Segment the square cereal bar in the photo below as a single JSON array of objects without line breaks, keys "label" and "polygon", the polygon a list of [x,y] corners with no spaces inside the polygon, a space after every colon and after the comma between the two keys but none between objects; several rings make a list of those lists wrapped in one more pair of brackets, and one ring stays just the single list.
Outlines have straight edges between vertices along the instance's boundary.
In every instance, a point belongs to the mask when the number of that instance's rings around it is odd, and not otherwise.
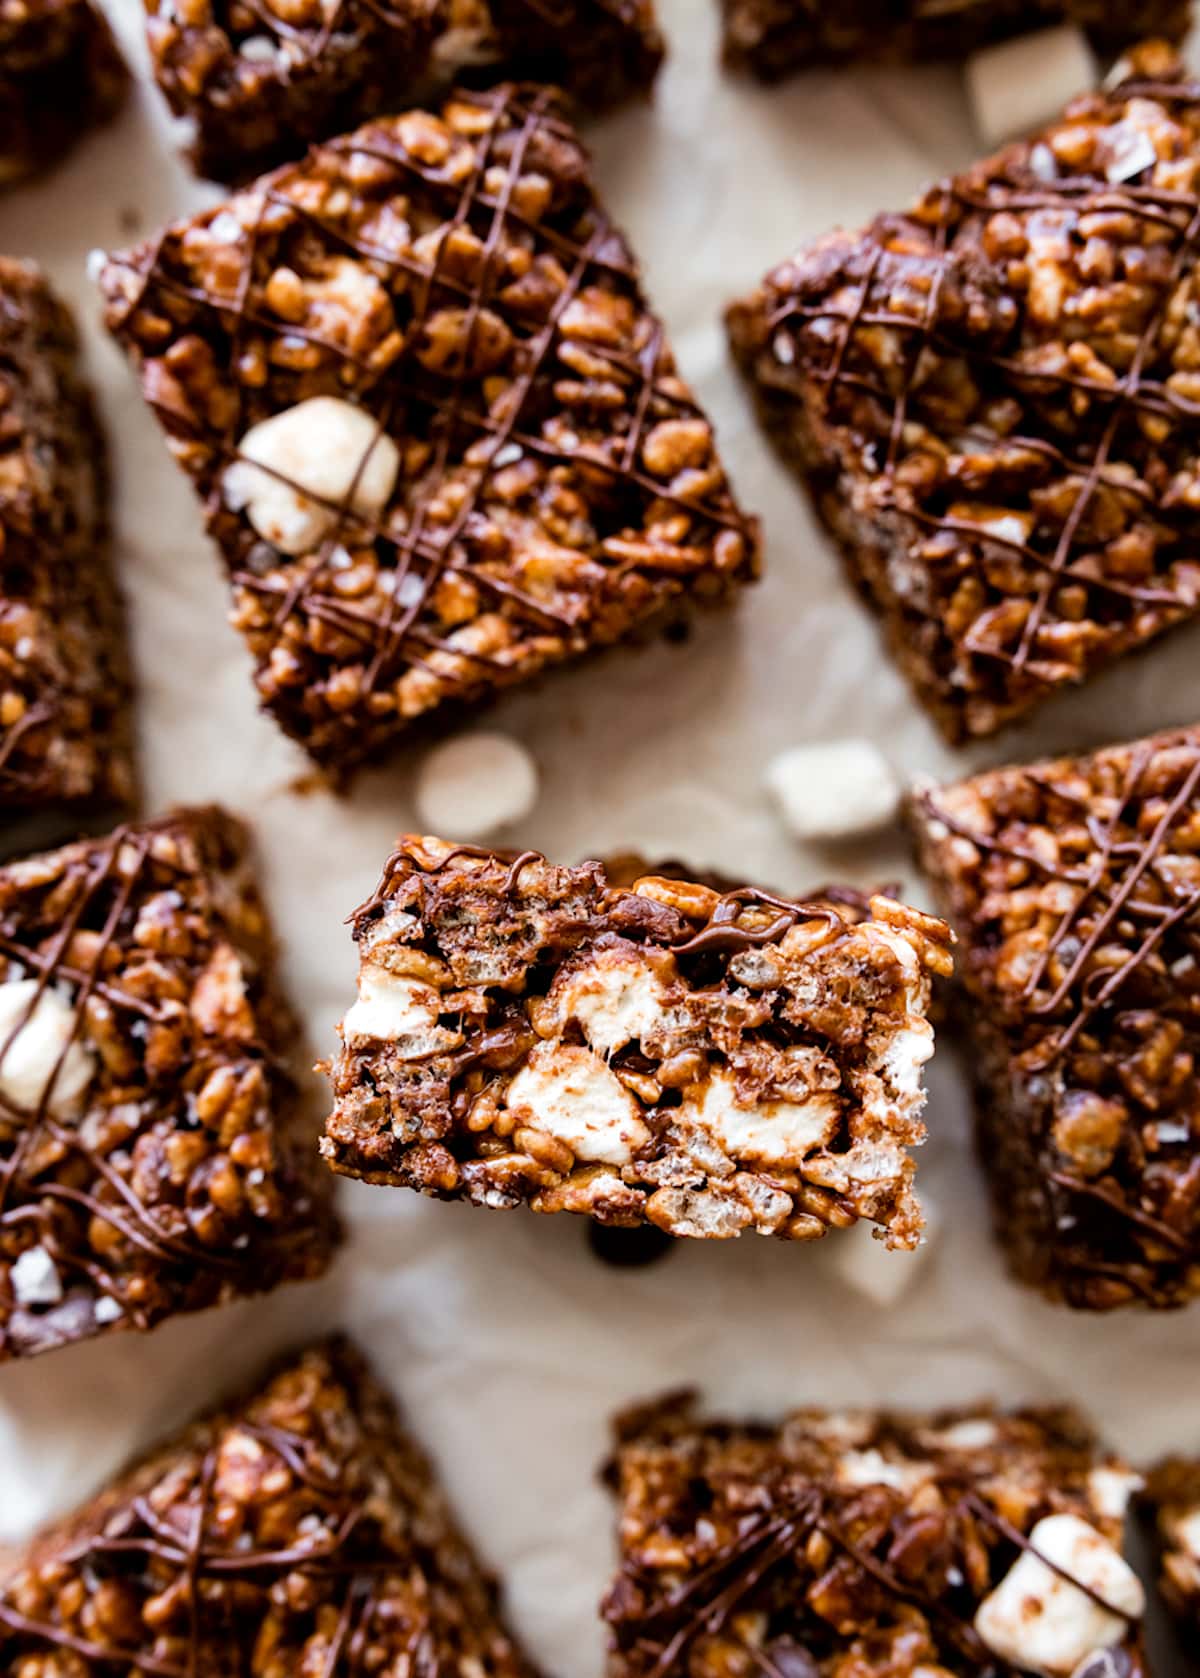
[{"label": "square cereal bar", "polygon": [[1148,1477],[1142,1506],[1152,1516],[1159,1563],[1159,1588],[1165,1603],[1178,1620],[1183,1636],[1200,1637],[1200,1460],[1173,1456],[1159,1464]]},{"label": "square cereal bar", "polygon": [[941,905],[960,936],[964,1023],[971,1042],[981,1153],[993,1194],[997,1227],[1017,1275],[1076,1307],[1102,1309],[1132,1301],[1171,1307],[1200,1294],[1200,1140],[1195,1060],[1200,1050],[1200,897],[1200,728],[1190,728],[1079,757],[995,770],[918,796],[912,809],[920,851]]},{"label": "square cereal bar", "polygon": [[836,6],[815,4],[810,0],[722,0],[725,61],[769,81],[812,66],[864,59],[920,59],[962,57],[1002,39],[1070,22],[1086,30],[1099,51],[1108,54],[1150,36],[1182,39],[1190,22],[1190,0],[948,0],[844,0]]},{"label": "square cereal bar", "polygon": [[277,986],[273,947],[265,911],[251,874],[247,832],[233,817],[213,808],[185,811],[0,867],[0,1360],[42,1352],[113,1328],[149,1328],[164,1318],[316,1275],[328,1264],[336,1234],[327,1175],[318,1165],[310,1109],[288,1067],[297,1060],[297,1025]]},{"label": "square cereal bar", "polygon": [[1200,611],[1200,337],[1191,322],[1200,180],[1200,91],[1163,47],[1142,51],[1130,78],[1110,92],[1080,97],[1048,131],[928,190],[908,212],[882,215],[858,234],[833,233],[774,270],[728,317],[733,350],[754,391],[764,425],[787,458],[806,478],[816,506],[921,700],[952,742],[987,734]]},{"label": "square cereal bar", "polygon": [[154,74],[173,111],[193,126],[192,158],[199,172],[226,181],[243,180],[377,114],[420,102],[461,76],[480,83],[511,76],[561,84],[584,106],[601,109],[650,88],[665,50],[651,0],[431,0],[393,0],[385,7],[363,0],[264,0],[264,4],[227,4],[220,0],[144,0]]},{"label": "square cereal bar", "polygon": [[361,959],[357,1000],[340,1025],[343,1046],[330,1067],[335,1102],[321,1150],[337,1172],[490,1207],[577,1212],[614,1226],[656,1225],[671,1235],[728,1239],[747,1230],[805,1240],[865,1218],[881,1226],[891,1247],[916,1247],[922,1224],[908,1148],[923,1140],[921,1067],[933,1050],[927,1012],[931,975],[950,966],[944,925],[884,897],[830,892],[819,902],[794,902],[743,886],[724,893],[700,883],[651,875],[616,885],[597,861],[562,868],[529,851],[515,858],[433,839],[408,838],[391,858],[375,894],[353,919]]},{"label": "square cereal bar", "polygon": [[0,1590],[0,1659],[6,1670],[30,1675],[136,1672],[163,1678],[211,1678],[234,1673],[274,1678],[360,1673],[461,1674],[463,1678],[529,1678],[530,1668],[500,1622],[494,1587],[459,1534],[424,1455],[403,1430],[394,1405],[351,1345],[331,1341],[279,1365],[257,1391],[198,1420],[136,1463],[75,1513],[34,1541]]},{"label": "square cereal bar", "polygon": [[1140,1627],[1145,1592],[1120,1554],[1126,1502],[1138,1478],[1099,1446],[1084,1419],[1068,1409],[966,1410],[927,1416],[800,1410],[776,1427],[700,1422],[687,1399],[674,1398],[621,1418],[612,1475],[619,1499],[620,1569],[603,1608],[610,1630],[610,1678],[714,1677],[752,1671],[774,1678],[989,1678],[1034,1671],[1046,1678],[1148,1678]]},{"label": "square cereal bar", "polygon": [[201,496],[233,582],[233,621],[249,641],[262,702],[318,762],[338,770],[382,750],[411,728],[666,620],[692,601],[725,601],[758,570],[758,529],[735,506],[706,419],[678,374],[661,324],[646,306],[634,260],[595,196],[586,154],[546,91],[505,87],[368,125],[103,268],[109,324],[140,370],[143,390]]},{"label": "square cereal bar", "polygon": [[33,265],[0,257],[0,825],[11,826],[17,816],[56,810],[70,818],[128,806],[133,796],[130,696],[121,605],[110,567],[106,454],[90,393],[77,372],[77,333],[69,312]]},{"label": "square cereal bar", "polygon": [[0,0],[0,189],[12,185],[53,162],[77,142],[88,128],[110,119],[122,102],[130,79],[102,11],[88,0]]}]

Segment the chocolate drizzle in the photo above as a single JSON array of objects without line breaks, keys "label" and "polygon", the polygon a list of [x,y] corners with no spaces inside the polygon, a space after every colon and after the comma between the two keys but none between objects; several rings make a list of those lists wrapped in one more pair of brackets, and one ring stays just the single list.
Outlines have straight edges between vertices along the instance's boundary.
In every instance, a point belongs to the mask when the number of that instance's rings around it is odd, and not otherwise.
[{"label": "chocolate drizzle", "polygon": [[16,1669],[23,1659],[58,1649],[72,1651],[100,1671],[146,1673],[155,1678],[212,1678],[232,1671],[256,1671],[265,1649],[281,1670],[319,1673],[322,1678],[365,1678],[383,1665],[431,1678],[471,1660],[492,1678],[526,1678],[527,1669],[498,1622],[492,1593],[451,1523],[422,1456],[401,1433],[393,1410],[351,1347],[335,1342],[284,1366],[255,1397],[189,1429],[39,1546],[0,1598],[0,1661]]},{"label": "chocolate drizzle", "polygon": [[[993,772],[968,783],[970,798],[926,790],[917,799],[926,854],[969,949],[962,971],[1011,1067],[1002,1076],[1021,1090],[1021,1114],[1054,1230],[1042,1260],[1075,1291],[1090,1277],[1116,1304],[1128,1293],[1158,1304],[1186,1297],[1187,1277],[1200,1252],[1200,1158],[1194,1124],[1197,1079],[1191,1063],[1200,1029],[1200,1002],[1193,976],[1200,954],[1200,884],[1192,835],[1200,809],[1200,730],[1186,729],[1081,758]],[[1086,1135],[1087,1111],[1096,1115],[1106,1142],[1098,1158]]]},{"label": "chocolate drizzle", "polygon": [[[827,904],[790,901],[750,887],[741,887],[723,895],[701,928],[682,941],[670,946],[676,956],[695,955],[711,953],[734,954],[777,942],[802,921],[824,920],[833,935],[841,935],[845,929],[845,918]],[[741,924],[746,908],[767,907],[780,911],[766,926],[746,927]]]},{"label": "chocolate drizzle", "polygon": [[[338,392],[368,408],[380,436],[424,449],[430,464],[402,482],[378,520],[353,508],[356,482],[338,502],[325,499],[270,467],[271,474],[335,517],[316,551],[292,561],[276,554],[266,576],[251,565],[254,533],[243,519],[226,547],[235,592],[269,610],[269,624],[253,633],[260,673],[301,633],[303,645],[346,645],[333,662],[356,671],[353,712],[323,719],[329,741],[281,701],[283,719],[316,755],[335,753],[343,765],[403,724],[372,704],[408,672],[423,671],[436,683],[452,667],[463,695],[511,680],[510,660],[440,629],[435,596],[450,585],[506,618],[529,643],[548,635],[562,644],[555,659],[588,652],[631,567],[645,576],[646,616],[680,594],[679,549],[642,534],[651,508],[683,518],[695,556],[731,531],[752,547],[753,525],[733,504],[722,475],[691,494],[643,465],[643,445],[654,424],[703,416],[675,373],[660,327],[643,309],[636,266],[622,239],[577,173],[555,185],[572,211],[531,218],[519,206],[522,169],[577,153],[577,142],[547,89],[511,86],[455,97],[478,107],[485,125],[466,180],[406,143],[403,121],[380,121],[317,149],[308,162],[277,172],[256,185],[258,215],[236,244],[239,279],[230,296],[211,296],[181,272],[181,226],[134,253],[120,272],[134,289],[109,314],[118,337],[146,310],[185,315],[216,337],[231,367],[247,345],[276,339],[281,324],[263,299],[263,274],[287,253],[281,226],[302,229],[329,254],[386,270],[404,326],[402,346],[382,372],[329,333],[288,325],[287,337],[311,346],[344,374]],[[479,552],[495,475],[520,458],[546,469],[586,467],[587,480],[598,484],[584,549],[592,564],[568,594],[525,587],[500,525]],[[620,427],[602,444],[548,423],[567,312],[579,307],[589,285],[615,295],[641,325],[628,343],[588,337],[587,350],[621,398]],[[389,189],[371,188],[373,205],[394,200],[439,224],[436,248],[427,259],[380,247],[341,219],[320,219],[304,202],[311,179],[332,167],[349,171],[355,162],[372,164]],[[213,528],[229,533],[221,479],[263,398],[235,378],[220,434],[211,434],[148,384],[147,395],[168,431],[204,444],[202,487]],[[517,237],[562,278],[541,318],[506,301],[508,241]],[[483,333],[497,325],[521,343],[504,402],[488,400],[476,368]],[[339,591],[337,565],[346,545],[370,546],[388,584],[385,595],[363,602]],[[434,373],[420,355],[437,313],[450,307],[461,316],[462,342]],[[453,257],[459,232],[479,250],[468,274]],[[449,522],[434,509],[451,474],[458,492]],[[606,539],[638,548],[636,560],[604,553]],[[287,407],[290,386],[283,384],[274,411]]]},{"label": "chocolate drizzle", "polygon": [[[1166,132],[1179,106],[1198,104],[1196,84],[1130,82],[1076,105],[1044,134],[935,186],[907,213],[880,216],[858,235],[833,235],[772,272],[757,295],[730,311],[734,345],[758,391],[766,424],[812,477],[815,497],[865,591],[887,620],[895,652],[952,739],[985,733],[1200,610],[1195,513],[1189,490],[1200,444],[1200,402],[1176,319],[1193,284],[1200,227],[1196,195],[1180,182],[1200,147],[1194,109],[1181,113],[1179,134]],[[1143,108],[1148,100],[1162,106],[1160,127]]]},{"label": "chocolate drizzle", "polygon": [[[1023,1018],[1046,1024],[1021,1058],[1030,1071],[1045,1072],[1058,1063],[1100,1015],[1119,1005],[1122,994],[1172,934],[1181,940],[1186,954],[1200,948],[1200,887],[1180,891],[1159,868],[1200,807],[1200,736],[1183,733],[1176,748],[1188,758],[1175,790],[1165,802],[1142,787],[1160,741],[1147,739],[1131,749],[1120,795],[1110,800],[1107,820],[1086,800],[1071,812],[1087,826],[1094,848],[1090,858],[1072,865],[1033,849],[1007,833],[989,834],[976,824],[960,821],[933,791],[922,792],[919,802],[927,822],[938,823],[988,856],[1010,857],[1043,881],[1058,881],[1070,889],[1070,903],[1030,967],[1018,1002]],[[1025,772],[1031,784],[1048,798],[1072,805],[1070,790],[1041,780],[1036,769]],[[1120,944],[1121,960],[1097,965],[1097,950]]]},{"label": "chocolate drizzle", "polygon": [[[16,812],[73,812],[71,826],[78,829],[80,811],[120,813],[132,799],[128,680],[121,602],[111,574],[107,520],[108,476],[106,450],[89,391],[78,374],[76,329],[71,315],[33,265],[0,257],[0,410],[4,415],[4,479],[0,489],[0,615],[7,631],[0,666],[0,812],[10,827]],[[6,22],[5,46],[0,47],[0,178],[3,174],[5,119],[30,99],[45,106],[33,128],[61,126],[48,107],[62,99],[64,125],[69,121],[67,89],[60,84],[52,100],[42,87],[45,77],[17,44]],[[108,28],[86,3],[65,7],[52,31],[53,10],[35,4],[14,15],[13,29],[30,32],[30,49],[43,34],[76,29],[99,48]],[[68,77],[84,65],[59,65]]]},{"label": "chocolate drizzle", "polygon": [[[118,829],[108,839],[73,846],[46,859],[44,877],[38,880],[37,859],[19,865],[37,884],[14,883],[0,872],[0,957],[7,958],[9,981],[28,975],[34,982],[27,1002],[0,1044],[0,1074],[14,1044],[52,992],[56,1003],[69,1000],[70,1014],[35,1107],[27,1111],[0,1097],[0,1259],[10,1265],[31,1245],[43,1248],[62,1280],[69,1327],[57,1328],[57,1308],[44,1315],[22,1310],[18,1297],[0,1300],[0,1357],[92,1333],[105,1321],[146,1328],[171,1308],[190,1308],[320,1267],[330,1232],[326,1197],[306,1190],[289,1125],[299,1117],[297,1093],[280,1055],[284,1017],[265,986],[254,1016],[257,1028],[266,1021],[271,1038],[219,1034],[191,1022],[178,994],[198,984],[211,950],[238,932],[213,911],[217,875],[246,843],[241,827],[217,812],[198,810]],[[206,1079],[223,1068],[231,1090],[258,1072],[263,1092],[236,1122],[244,1149],[263,1141],[260,1210],[255,1218],[242,1197],[238,1211],[221,1195],[230,1223],[206,1215],[205,1169],[228,1159],[212,1134],[202,1150],[187,1151],[188,1175],[176,1192],[159,1159],[171,1159],[170,1127],[183,1139],[199,1129],[194,1103]],[[55,1092],[69,1057],[84,1043],[95,1064],[92,1087],[70,1118],[55,1108]],[[151,937],[138,944],[137,916],[164,912],[173,899],[183,943],[157,961],[148,987]],[[188,1029],[191,1051],[170,1075],[164,1045]],[[114,1041],[96,1043],[86,1023],[95,1002]],[[247,947],[242,980],[257,985]],[[101,1299],[116,1306],[109,1316],[95,1313]],[[53,913],[47,918],[42,894],[51,894]],[[268,1213],[271,1195],[287,1203]],[[248,895],[240,908],[260,913]]]},{"label": "chocolate drizzle", "polygon": [[[820,1448],[810,1440],[805,1468],[792,1462],[797,1436],[773,1458],[768,1435],[751,1450],[752,1433],[721,1424],[692,1431],[666,1405],[663,1450],[658,1446],[656,1411],[625,1435],[617,1454],[627,1498],[622,1527],[631,1548],[605,1606],[619,1678],[663,1678],[684,1670],[725,1670],[724,1662],[747,1656],[767,1678],[816,1678],[830,1659],[858,1648],[851,1625],[869,1628],[881,1667],[887,1660],[889,1630],[903,1638],[894,1655],[897,1672],[931,1659],[990,1678],[1021,1678],[1021,1673],[987,1648],[972,1623],[980,1602],[1025,1552],[1128,1626],[1129,1671],[1141,1673],[1136,1620],[1041,1551],[978,1489],[1004,1470],[1006,1448],[1024,1479],[1035,1469],[1049,1476],[1040,1512],[1054,1512],[1081,1469],[1076,1446],[1058,1445],[1049,1429],[1032,1443],[1028,1432],[972,1464],[969,1454],[948,1452],[930,1463],[930,1481],[942,1498],[909,1508],[908,1495],[886,1484],[838,1485],[836,1457],[817,1470]],[[636,1559],[643,1539],[654,1557],[660,1530],[687,1561],[645,1566]],[[712,1551],[711,1530],[732,1521],[736,1533]],[[691,1652],[708,1638],[716,1644],[697,1659]],[[1077,1506],[1084,1519],[1097,1519],[1083,1500]],[[922,1626],[932,1642],[930,1650],[915,1635]],[[986,1557],[988,1581],[980,1582],[981,1557]],[[909,1554],[927,1558],[916,1569]]]}]

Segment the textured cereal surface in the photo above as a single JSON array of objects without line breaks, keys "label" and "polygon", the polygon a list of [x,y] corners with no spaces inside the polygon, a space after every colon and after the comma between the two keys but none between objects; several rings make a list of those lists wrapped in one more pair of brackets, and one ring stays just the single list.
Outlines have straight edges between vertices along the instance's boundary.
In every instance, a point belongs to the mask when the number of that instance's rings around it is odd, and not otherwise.
[{"label": "textured cereal surface", "polygon": [[129,78],[102,10],[88,0],[0,0],[0,191],[52,163],[81,139],[88,128],[111,117],[124,99]]},{"label": "textured cereal surface", "polygon": [[500,1623],[493,1590],[452,1521],[425,1457],[402,1430],[394,1407],[352,1346],[338,1340],[309,1350],[277,1369],[257,1392],[193,1424],[36,1542],[0,1591],[0,1662],[25,1678],[83,1678],[117,1669],[177,1678],[216,1678],[234,1671],[256,1678],[303,1674],[440,1672],[460,1678],[521,1678],[530,1671]]},{"label": "textured cereal surface", "polygon": [[271,0],[262,6],[211,0],[145,0],[147,32],[156,79],[174,112],[194,124],[193,161],[201,172],[225,180],[242,179],[376,114],[409,105],[461,76],[480,83],[515,76],[562,85],[585,106],[606,107],[650,87],[665,50],[651,0],[445,0],[392,0],[388,5],[342,0],[331,8],[314,0]]},{"label": "textured cereal surface", "polygon": [[0,821],[19,812],[71,811],[122,809],[134,796],[128,679],[121,606],[109,559],[107,455],[89,391],[78,376],[76,328],[71,316],[34,265],[0,257]]},{"label": "textured cereal surface", "polygon": [[335,1170],[488,1206],[577,1212],[614,1225],[656,1224],[671,1235],[726,1239],[748,1230],[806,1240],[865,1218],[882,1225],[892,1246],[916,1246],[921,1225],[909,1148],[923,1139],[920,1067],[933,1050],[927,1011],[931,974],[950,968],[946,927],[885,897],[831,892],[811,904],[654,874],[623,883],[629,862],[559,867],[530,851],[515,858],[415,837],[403,842],[353,924],[360,953],[358,1000],[341,1023],[342,1049],[330,1067],[335,1103],[321,1148]]},{"label": "textured cereal surface", "polygon": [[[102,279],[109,325],[132,358],[177,459],[193,478],[232,577],[233,621],[249,642],[262,701],[317,760],[340,769],[383,748],[408,728],[654,625],[695,601],[725,601],[757,571],[758,531],[733,502],[708,423],[676,371],[663,328],[644,301],[634,260],[594,194],[586,154],[545,91],[507,87],[374,123],[106,266]],[[255,505],[244,489],[248,433],[314,398],[336,398],[341,423],[366,426],[339,497],[276,464]],[[260,509],[283,484],[285,510],[304,527],[278,533]]]},{"label": "textured cereal surface", "polygon": [[[1018,1669],[988,1651],[973,1624],[982,1602],[1020,1558],[1037,1523],[1047,1516],[1073,1514],[1118,1548],[1124,1521],[1099,1488],[1127,1480],[1125,1465],[1102,1450],[1083,1418],[1071,1410],[957,1411],[925,1416],[800,1410],[775,1427],[701,1422],[687,1398],[673,1398],[620,1418],[612,1473],[619,1509],[620,1569],[605,1602],[612,1678],[684,1673],[700,1678],[745,1670],[791,1678],[914,1678],[918,1675],[1017,1677]],[[1096,1678],[1146,1678],[1140,1631],[1132,1621],[1109,1649],[1079,1667]]]},{"label": "textured cereal surface", "polygon": [[1185,1641],[1200,1635],[1200,1460],[1178,1456],[1163,1460],[1149,1476],[1145,1490],[1144,1507],[1153,1520],[1159,1559],[1159,1585],[1164,1601],[1180,1623]]},{"label": "textured cereal surface", "polygon": [[277,988],[270,930],[251,872],[246,830],[222,811],[187,811],[0,867],[0,1359],[35,1354],[109,1329],[148,1328],[163,1318],[318,1274],[328,1262],[336,1234],[326,1174],[317,1169],[312,1128],[293,1074],[298,1054],[297,1025]]},{"label": "textured cereal surface", "polygon": [[860,233],[832,233],[772,271],[757,292],[728,313],[734,351],[754,389],[764,423],[788,459],[806,476],[819,513],[842,548],[850,574],[882,618],[892,651],[949,740],[985,735],[1198,612],[1200,583],[1195,554],[1200,485],[1200,336],[1191,318],[1196,291],[1197,188],[1200,183],[1200,91],[1164,46],[1143,50],[1115,90],[1081,97],[1044,133],[931,188],[908,212],[882,215]]},{"label": "textured cereal surface", "polygon": [[959,58],[1004,38],[1070,22],[1085,29],[1100,52],[1109,53],[1151,36],[1180,39],[1188,27],[1189,6],[1179,0],[1016,0],[955,0],[950,5],[941,0],[854,0],[835,6],[812,5],[811,0],[721,0],[725,58],[729,64],[746,68],[767,81],[806,67],[832,62],[879,58],[892,59]]},{"label": "textured cereal surface", "polygon": [[981,1146],[994,1194],[998,1228],[1019,1273],[1075,1305],[1101,1308],[1137,1300],[1156,1305],[1179,1305],[1200,1291],[1200,1154],[1196,1057],[1200,1039],[1200,979],[1195,942],[1200,919],[1200,729],[1186,729],[1078,758],[996,770],[919,797],[913,809],[920,849],[946,914],[960,934],[966,1029],[973,1035]]}]

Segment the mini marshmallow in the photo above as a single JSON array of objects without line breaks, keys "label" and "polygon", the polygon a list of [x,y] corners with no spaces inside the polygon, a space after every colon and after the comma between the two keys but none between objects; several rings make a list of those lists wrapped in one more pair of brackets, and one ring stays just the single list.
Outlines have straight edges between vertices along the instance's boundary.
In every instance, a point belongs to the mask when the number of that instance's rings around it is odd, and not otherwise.
[{"label": "mini marshmallow", "polygon": [[75,1113],[96,1071],[96,1057],[74,1033],[75,1011],[71,998],[55,986],[39,990],[38,980],[27,978],[0,984],[0,1097],[18,1109],[32,1113],[40,1109],[44,1098],[49,1111],[60,1118]]},{"label": "mini marshmallow", "polygon": [[865,1450],[848,1452],[839,1460],[837,1470],[839,1481],[844,1485],[857,1487],[873,1485],[885,1485],[910,1493],[933,1476],[931,1464],[916,1462],[898,1462],[887,1458],[875,1448]]},{"label": "mini marshmallow", "polygon": [[[1045,1516],[1029,1534],[1032,1551],[1024,1551],[999,1585],[985,1598],[974,1619],[975,1630],[989,1651],[1018,1668],[1048,1674],[1052,1678],[1069,1678],[1081,1661],[1121,1642],[1129,1620],[1138,1618],[1145,1612],[1145,1592],[1135,1573],[1103,1535],[1075,1514]],[[1112,1608],[1090,1597],[1079,1585],[1084,1585]],[[1046,1565],[1050,1560],[1069,1577]]]},{"label": "mini marshmallow", "polygon": [[478,731],[457,736],[433,748],[422,762],[417,781],[416,804],[425,831],[449,835],[458,840],[471,841],[483,838],[528,816],[536,803],[539,788],[537,768],[530,754],[520,743],[501,733]]},{"label": "mini marshmallow", "polygon": [[1177,1543],[1195,1559],[1200,1561],[1200,1505],[1179,1518],[1174,1527],[1174,1537]]},{"label": "mini marshmallow", "polygon": [[878,748],[864,738],[800,745],[780,754],[769,763],[764,780],[792,836],[802,840],[825,840],[843,838],[872,831],[897,818],[901,792],[892,770]]},{"label": "mini marshmallow", "polygon": [[441,999],[433,987],[410,978],[394,974],[380,967],[364,965],[359,974],[357,999],[342,1021],[343,1036],[348,1044],[377,1041],[393,1041],[437,1027]]},{"label": "mini marshmallow", "polygon": [[1097,1511],[1101,1516],[1114,1519],[1124,1519],[1133,1495],[1144,1487],[1145,1481],[1141,1475],[1129,1470],[1103,1465],[1091,1471],[1088,1476],[1088,1492]]},{"label": "mini marshmallow", "polygon": [[714,1071],[698,1100],[686,1100],[678,1110],[678,1116],[709,1132],[731,1159],[787,1167],[795,1164],[828,1143],[837,1127],[841,1106],[838,1095],[819,1091],[803,1101],[764,1100],[747,1105],[740,1104],[733,1079],[723,1072]]},{"label": "mini marshmallow", "polygon": [[318,396],[303,401],[253,426],[240,441],[237,459],[226,468],[222,482],[224,501],[233,511],[243,511],[254,529],[283,553],[297,555],[313,551],[337,525],[341,505],[348,502],[350,512],[368,521],[380,518],[396,484],[401,459],[396,445],[368,411],[336,397]]},{"label": "mini marshmallow", "polygon": [[602,1057],[589,1049],[571,1045],[540,1042],[509,1085],[505,1105],[518,1123],[529,1123],[564,1142],[578,1159],[614,1165],[626,1164],[650,1139],[650,1131],[641,1119],[639,1106]]},{"label": "mini marshmallow", "polygon": [[63,1297],[63,1287],[57,1266],[45,1246],[38,1245],[22,1251],[10,1267],[10,1281],[17,1304],[23,1307],[48,1306],[60,1303]]},{"label": "mini marshmallow", "polygon": [[931,1243],[939,1225],[938,1215],[928,1200],[922,1197],[922,1210],[925,1220],[925,1232],[920,1246],[915,1251],[891,1251],[874,1234],[874,1226],[863,1219],[844,1231],[835,1231],[825,1247],[825,1260],[840,1282],[867,1301],[882,1308],[893,1306],[916,1282],[931,1250]]},{"label": "mini marshmallow", "polygon": [[119,1320],[124,1314],[123,1308],[119,1301],[106,1294],[97,1300],[93,1309],[93,1315],[95,1322],[99,1325],[105,1325]]},{"label": "mini marshmallow", "polygon": [[646,1040],[669,1026],[662,983],[653,968],[643,960],[625,958],[610,951],[600,951],[591,964],[569,971],[550,988],[549,999],[563,1017],[578,1020],[589,1046],[608,1057],[630,1042]]},{"label": "mini marshmallow", "polygon": [[967,89],[976,128],[986,145],[998,145],[1017,136],[1033,132],[1056,117],[1073,97],[1096,86],[1098,67],[1083,30],[1072,24],[1035,32],[983,48],[968,57],[965,69]]}]

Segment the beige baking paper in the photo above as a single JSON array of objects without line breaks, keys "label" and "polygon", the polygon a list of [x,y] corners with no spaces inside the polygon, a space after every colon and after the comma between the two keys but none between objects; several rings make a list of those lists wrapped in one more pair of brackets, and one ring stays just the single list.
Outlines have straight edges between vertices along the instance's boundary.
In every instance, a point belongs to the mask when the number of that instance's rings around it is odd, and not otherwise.
[{"label": "beige baking paper", "polygon": [[[431,1204],[405,1192],[346,1186],[351,1244],[326,1284],[169,1326],[146,1339],[121,1336],[0,1371],[0,1542],[78,1500],[135,1447],[262,1363],[272,1347],[336,1323],[355,1334],[399,1394],[488,1561],[505,1576],[515,1626],[557,1678],[597,1678],[603,1637],[594,1611],[612,1561],[610,1506],[595,1477],[611,1412],[635,1397],[690,1381],[727,1410],[771,1413],[796,1402],[937,1404],[989,1394],[1007,1400],[1077,1399],[1139,1461],[1173,1445],[1200,1448],[1200,1315],[1081,1317],[1044,1305],[1006,1281],[990,1239],[959,1078],[945,1046],[935,1067],[920,1179],[941,1209],[941,1231],[913,1265],[914,1283],[895,1309],[879,1310],[846,1289],[829,1266],[833,1242],[793,1247],[749,1236],[729,1245],[680,1243],[664,1263],[641,1272],[606,1270],[590,1254],[580,1222]],[[1035,728],[971,755],[948,753],[910,699],[791,481],[764,448],[725,354],[720,310],[798,241],[906,201],[925,179],[970,160],[976,148],[957,71],[861,69],[761,90],[717,73],[716,0],[659,0],[673,50],[653,105],[616,116],[591,134],[602,190],[630,234],[683,366],[715,420],[727,464],[744,504],[764,517],[768,575],[736,614],[701,621],[687,644],[623,653],[502,704],[488,721],[525,741],[541,766],[544,793],[534,816],[509,838],[567,860],[620,848],[681,856],[787,890],[839,875],[861,883],[912,876],[902,843],[859,846],[840,856],[795,845],[777,824],[760,786],[767,760],[790,744],[862,733],[878,741],[902,774],[952,775],[978,762],[1090,745],[1200,716],[1200,635],[1186,633],[1045,712]],[[225,593],[194,503],[115,349],[103,339],[84,262],[91,247],[116,247],[220,196],[187,175],[145,70],[138,0],[119,0],[118,26],[143,81],[131,109],[48,181],[0,200],[0,250],[39,259],[80,312],[116,458],[118,551],[134,618],[143,762],[151,805],[218,799],[253,818],[291,989],[322,1052],[352,991],[355,960],[343,919],[372,886],[395,833],[413,821],[411,756],[365,779],[348,799],[291,790],[306,764],[254,705],[246,654],[225,621]]]}]

